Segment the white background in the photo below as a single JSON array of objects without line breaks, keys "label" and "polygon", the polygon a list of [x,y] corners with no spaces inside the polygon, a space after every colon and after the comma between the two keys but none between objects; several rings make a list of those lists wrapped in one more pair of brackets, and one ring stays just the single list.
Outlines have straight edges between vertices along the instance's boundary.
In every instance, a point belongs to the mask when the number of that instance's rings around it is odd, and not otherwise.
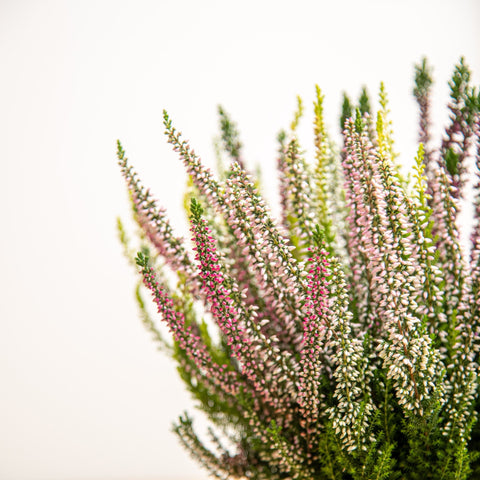
[{"label": "white background", "polygon": [[181,201],[184,179],[182,166],[164,140],[161,113],[164,107],[207,164],[213,164],[212,138],[217,132],[216,105],[221,102],[240,126],[248,165],[262,164],[267,192],[274,198],[275,135],[291,121],[297,94],[303,95],[308,112],[301,129],[304,148],[311,152],[311,104],[316,82],[326,94],[325,108],[331,132],[336,136],[342,89],[357,97],[364,82],[373,94],[382,79],[388,91],[401,162],[410,164],[415,151],[417,110],[411,94],[414,63],[426,54],[435,68],[435,123],[437,134],[446,118],[447,82],[455,62],[464,54],[478,83],[480,69],[480,1],[318,1],[84,1],[70,2],[2,0],[0,4],[0,150],[1,154],[0,319],[0,478],[13,480],[205,478],[170,432],[171,421],[190,405],[171,364],[155,348],[138,320],[133,295],[134,273],[125,263],[115,233],[115,217],[128,215],[127,195],[115,161],[115,140],[120,137],[135,168],[169,210],[173,222],[182,233]]}]

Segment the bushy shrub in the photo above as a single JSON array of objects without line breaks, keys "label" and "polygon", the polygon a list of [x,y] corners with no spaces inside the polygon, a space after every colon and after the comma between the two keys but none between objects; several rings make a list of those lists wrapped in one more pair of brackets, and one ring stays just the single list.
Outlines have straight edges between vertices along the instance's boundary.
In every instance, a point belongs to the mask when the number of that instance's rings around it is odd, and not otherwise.
[{"label": "bushy shrub", "polygon": [[[291,479],[455,479],[480,478],[480,444],[478,378],[480,315],[480,120],[478,91],[471,86],[470,73],[462,58],[450,82],[449,120],[440,147],[432,148],[429,129],[431,75],[426,60],[416,66],[414,95],[420,108],[419,148],[412,175],[405,179],[397,168],[385,88],[381,85],[378,112],[374,117],[365,89],[356,107],[345,95],[342,110],[343,147],[335,148],[326,130],[323,115],[323,95],[317,86],[314,107],[315,161],[307,163],[295,133],[303,107],[301,101],[289,131],[279,134],[278,164],[281,216],[275,219],[259,192],[259,185],[246,170],[237,129],[223,109],[219,109],[223,157],[228,157],[215,176],[201,161],[164,113],[165,134],[184,164],[190,178],[187,195],[192,245],[175,235],[166,214],[140,182],[118,143],[118,160],[131,197],[139,241],[138,254],[133,254],[121,221],[118,229],[128,257],[142,276],[136,291],[143,321],[163,350],[171,355],[184,382],[213,425],[206,440],[199,439],[187,414],[180,417],[174,428],[182,443],[211,474],[218,478]],[[457,212],[465,202],[466,183],[476,177],[471,248],[461,246]],[[148,289],[161,319],[168,327],[172,340],[166,340],[145,305],[141,292]]]}]

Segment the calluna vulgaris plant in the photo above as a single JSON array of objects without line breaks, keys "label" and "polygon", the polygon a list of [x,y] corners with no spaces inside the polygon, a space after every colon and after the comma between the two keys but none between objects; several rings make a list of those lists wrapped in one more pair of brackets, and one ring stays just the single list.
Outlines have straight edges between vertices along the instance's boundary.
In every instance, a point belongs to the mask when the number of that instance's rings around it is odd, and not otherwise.
[{"label": "calluna vulgaris plant", "polygon": [[[317,86],[314,107],[315,162],[307,164],[295,133],[302,110],[302,102],[288,132],[279,134],[278,164],[281,216],[275,220],[259,192],[259,186],[246,171],[236,126],[220,108],[221,155],[230,157],[214,177],[164,114],[165,133],[189,173],[188,201],[192,247],[175,235],[166,214],[140,182],[118,143],[118,160],[132,200],[134,217],[139,227],[139,254],[133,254],[121,221],[118,231],[132,264],[137,265],[142,281],[135,290],[143,321],[163,350],[173,356],[182,379],[214,426],[205,442],[199,439],[187,414],[180,417],[174,429],[183,444],[212,475],[219,478],[290,479],[480,479],[479,368],[480,320],[480,96],[471,85],[470,73],[462,58],[451,78],[450,118],[439,149],[431,147],[429,125],[431,74],[425,60],[416,67],[414,95],[420,108],[420,142],[413,173],[405,180],[396,165],[385,88],[381,85],[377,117],[373,116],[365,89],[356,108],[345,95],[341,120],[344,144],[339,153],[327,135],[323,115],[323,95]],[[475,174],[474,219],[470,249],[461,246],[457,222],[459,209],[465,202],[466,182]],[[162,321],[167,325],[173,339],[167,342],[145,307],[141,289],[149,290]],[[176,275],[164,275],[167,267]]]}]

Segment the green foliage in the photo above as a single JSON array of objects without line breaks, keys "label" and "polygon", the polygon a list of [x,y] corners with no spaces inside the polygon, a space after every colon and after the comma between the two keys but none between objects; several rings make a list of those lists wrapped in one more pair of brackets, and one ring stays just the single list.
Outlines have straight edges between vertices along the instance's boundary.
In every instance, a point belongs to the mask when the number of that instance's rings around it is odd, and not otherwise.
[{"label": "green foliage", "polygon": [[389,117],[390,110],[388,108],[388,99],[384,84],[381,81],[379,92],[379,100],[380,108],[377,115],[377,121],[376,128],[379,146],[379,151],[381,155],[389,156],[392,160],[397,156],[394,152],[394,141],[393,136],[392,123]]},{"label": "green foliage", "polygon": [[423,58],[421,64],[415,64],[415,75],[414,79],[415,85],[413,91],[414,96],[418,99],[427,95],[433,83],[432,72],[432,68],[428,64],[426,58]]},{"label": "green foliage", "polygon": [[149,264],[149,257],[143,253],[142,252],[138,252],[136,257],[135,260],[137,265],[142,268],[147,267]]},{"label": "green foliage", "polygon": [[[316,86],[313,105],[315,158],[310,164],[301,148],[296,132],[305,108],[300,97],[289,129],[278,134],[281,218],[275,221],[243,164],[238,129],[222,107],[218,108],[221,141],[217,142],[218,178],[206,169],[164,111],[166,135],[186,167],[189,176],[184,205],[191,224],[193,251],[174,235],[164,210],[159,208],[130,166],[120,142],[116,153],[128,186],[134,220],[137,226],[137,244],[133,247],[123,223],[117,220],[118,235],[126,256],[143,277],[134,290],[141,320],[161,350],[171,356],[188,391],[211,423],[206,440],[199,436],[188,413],[180,416],[173,430],[192,455],[214,478],[273,480],[474,480],[480,477],[480,442],[478,378],[480,317],[477,306],[480,287],[480,209],[477,213],[470,264],[463,256],[456,222],[457,200],[455,193],[472,145],[479,145],[479,95],[471,85],[471,73],[461,58],[451,79],[450,121],[437,160],[423,143],[419,144],[409,186],[399,173],[385,85],[381,83],[374,124],[370,98],[364,86],[355,106],[344,93],[340,120],[344,143],[343,151],[334,146],[325,126],[322,91]],[[420,137],[428,140],[428,98],[433,80],[425,58],[415,68],[414,94],[421,108]],[[152,294],[159,316],[150,313],[143,298],[145,288]],[[164,321],[173,337],[168,341],[156,322]],[[163,273],[168,267],[173,280]]]},{"label": "green foliage", "polygon": [[345,127],[345,123],[347,119],[351,118],[353,115],[354,109],[352,105],[352,103],[347,94],[344,91],[343,96],[342,109],[339,122],[340,126],[340,130],[343,131]]},{"label": "green foliage", "polygon": [[323,103],[324,98],[320,89],[317,84],[316,89],[316,97],[314,103],[314,127],[315,157],[316,161],[314,173],[314,178],[316,185],[317,199],[318,203],[316,207],[318,211],[319,222],[324,234],[327,247],[333,252],[333,246],[335,243],[335,233],[332,221],[332,204],[336,204],[340,211],[341,207],[341,199],[338,198],[338,186],[339,180],[336,174],[338,171],[338,165],[336,165],[336,159],[331,147],[331,142],[327,132],[324,120]]},{"label": "green foliage", "polygon": [[367,113],[371,115],[371,109],[370,102],[367,90],[365,86],[362,89],[361,94],[359,98],[359,107],[360,113],[362,116]]},{"label": "green foliage", "polygon": [[220,123],[221,136],[223,143],[224,148],[228,153],[233,161],[238,161],[241,159],[241,154],[242,144],[239,138],[239,133],[236,125],[225,111],[222,106],[218,106],[218,111]]},{"label": "green foliage", "polygon": [[304,112],[303,102],[301,97],[297,95],[297,110],[295,111],[294,118],[291,123],[290,128],[292,132],[296,131],[300,121],[303,116]]}]

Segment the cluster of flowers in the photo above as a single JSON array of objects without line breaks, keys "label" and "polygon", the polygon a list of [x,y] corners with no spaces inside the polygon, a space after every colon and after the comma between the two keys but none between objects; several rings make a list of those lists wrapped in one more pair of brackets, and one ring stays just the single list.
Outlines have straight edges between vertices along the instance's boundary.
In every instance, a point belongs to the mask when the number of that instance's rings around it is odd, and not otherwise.
[{"label": "cluster of flowers", "polygon": [[[127,254],[142,276],[136,294],[145,325],[177,363],[181,377],[213,425],[206,440],[199,439],[187,414],[180,417],[174,429],[184,445],[212,475],[218,478],[291,479],[455,479],[480,478],[480,443],[478,378],[480,335],[480,95],[471,85],[470,72],[462,59],[455,68],[451,83],[450,120],[439,149],[431,148],[429,112],[432,78],[426,61],[416,66],[414,95],[420,107],[419,147],[413,174],[406,181],[396,166],[386,92],[381,85],[378,112],[374,118],[365,89],[356,108],[345,95],[342,115],[343,147],[338,153],[327,134],[323,117],[323,95],[317,86],[314,108],[315,164],[305,162],[295,131],[303,108],[301,104],[289,131],[279,134],[278,164],[281,214],[276,220],[260,195],[258,183],[246,172],[236,126],[220,108],[221,152],[230,159],[214,177],[164,114],[166,137],[185,165],[189,178],[189,215],[192,245],[175,236],[166,214],[140,182],[118,143],[118,160],[132,200],[134,217],[139,227],[140,253],[133,254],[121,221],[118,229]],[[479,180],[474,187],[474,218],[470,248],[461,247],[457,215],[465,199],[465,185],[474,173]],[[151,293],[159,315],[172,335],[167,342],[141,296],[145,288]],[[167,280],[166,268],[175,274],[176,281]]]}]

